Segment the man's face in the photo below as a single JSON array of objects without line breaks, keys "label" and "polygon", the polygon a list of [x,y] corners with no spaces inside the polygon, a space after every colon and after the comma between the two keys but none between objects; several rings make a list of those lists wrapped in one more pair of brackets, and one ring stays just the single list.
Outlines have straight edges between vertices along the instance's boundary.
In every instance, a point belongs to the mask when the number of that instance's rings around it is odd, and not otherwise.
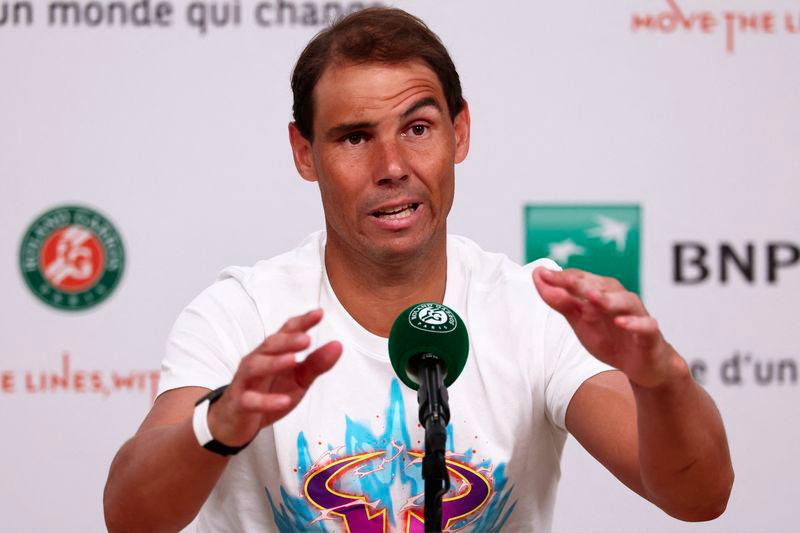
[{"label": "man's face", "polygon": [[293,149],[298,169],[305,179],[318,181],[328,229],[329,246],[344,247],[341,251],[354,252],[370,260],[381,262],[402,260],[425,252],[437,243],[444,244],[445,224],[454,196],[454,165],[466,157],[469,144],[469,115],[467,107],[451,122],[442,88],[435,73],[422,62],[413,61],[397,64],[333,64],[324,71],[314,90],[314,142],[309,144],[292,125],[290,129]]}]

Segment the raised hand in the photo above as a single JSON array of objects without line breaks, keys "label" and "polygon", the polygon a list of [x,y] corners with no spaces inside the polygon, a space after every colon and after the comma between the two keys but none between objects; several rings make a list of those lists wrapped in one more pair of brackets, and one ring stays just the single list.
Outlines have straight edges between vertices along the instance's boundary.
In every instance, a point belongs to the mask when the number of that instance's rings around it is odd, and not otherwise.
[{"label": "raised hand", "polygon": [[673,376],[678,374],[685,362],[663,337],[655,319],[649,315],[639,297],[626,289],[614,278],[600,276],[577,269],[555,271],[540,267],[533,271],[533,281],[539,293],[547,304],[564,316],[585,348],[598,359],[624,372],[632,383],[645,387],[655,387],[667,382]]},{"label": "raised hand", "polygon": [[292,317],[274,334],[268,337],[253,352],[242,358],[231,383],[221,398],[210,407],[208,418],[210,430],[215,439],[229,446],[240,446],[250,441],[262,428],[275,422],[291,411],[300,401],[312,383],[318,376],[332,368],[342,353],[342,345],[336,341],[332,341],[316,349],[301,363],[296,363],[295,354],[309,347],[311,341],[306,332],[321,321],[323,313],[320,308],[300,316]]}]

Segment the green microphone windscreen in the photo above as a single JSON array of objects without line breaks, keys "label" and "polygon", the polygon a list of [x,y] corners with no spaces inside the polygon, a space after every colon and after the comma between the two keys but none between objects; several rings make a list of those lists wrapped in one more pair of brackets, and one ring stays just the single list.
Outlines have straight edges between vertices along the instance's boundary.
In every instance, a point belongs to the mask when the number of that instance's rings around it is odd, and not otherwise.
[{"label": "green microphone windscreen", "polygon": [[469,349],[468,334],[463,320],[449,307],[436,303],[427,302],[414,305],[402,311],[392,326],[388,342],[389,355],[394,370],[403,383],[416,391],[419,387],[413,367],[415,356],[428,353],[437,356],[445,365],[444,385],[449,387],[461,373],[466,363]]}]

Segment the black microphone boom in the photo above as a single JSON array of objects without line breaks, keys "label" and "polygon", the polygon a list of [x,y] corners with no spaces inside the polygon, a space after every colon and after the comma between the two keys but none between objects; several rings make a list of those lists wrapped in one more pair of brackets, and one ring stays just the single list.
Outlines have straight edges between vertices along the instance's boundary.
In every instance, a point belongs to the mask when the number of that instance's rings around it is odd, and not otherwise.
[{"label": "black microphone boom", "polygon": [[424,354],[421,358],[419,375],[422,379],[418,390],[419,420],[425,430],[425,453],[422,465],[422,475],[425,483],[424,504],[424,515],[425,531],[438,532],[442,531],[442,515],[441,500],[450,488],[450,481],[446,466],[446,428],[450,418],[447,389],[444,385],[442,366],[439,358],[431,354]]}]

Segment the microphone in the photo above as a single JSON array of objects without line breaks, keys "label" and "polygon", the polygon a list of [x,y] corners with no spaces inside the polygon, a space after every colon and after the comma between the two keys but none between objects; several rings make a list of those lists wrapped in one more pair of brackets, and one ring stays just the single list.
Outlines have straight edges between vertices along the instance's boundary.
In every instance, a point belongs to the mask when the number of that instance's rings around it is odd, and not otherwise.
[{"label": "microphone", "polygon": [[458,377],[466,364],[469,348],[468,335],[463,321],[451,308],[437,303],[428,302],[413,305],[401,312],[393,324],[388,341],[388,346],[391,363],[400,380],[415,391],[420,387],[420,369],[424,360],[435,359],[444,370],[444,386],[450,386]]},{"label": "microphone", "polygon": [[425,453],[422,466],[422,474],[425,481],[425,531],[442,532],[441,499],[451,486],[445,460],[446,442],[446,427],[450,418],[447,389],[458,377],[466,364],[469,348],[469,339],[463,320],[449,307],[434,302],[426,302],[414,305],[402,311],[395,321],[389,335],[388,346],[391,365],[402,382],[411,388],[418,391],[419,415],[420,424],[425,428]]}]

